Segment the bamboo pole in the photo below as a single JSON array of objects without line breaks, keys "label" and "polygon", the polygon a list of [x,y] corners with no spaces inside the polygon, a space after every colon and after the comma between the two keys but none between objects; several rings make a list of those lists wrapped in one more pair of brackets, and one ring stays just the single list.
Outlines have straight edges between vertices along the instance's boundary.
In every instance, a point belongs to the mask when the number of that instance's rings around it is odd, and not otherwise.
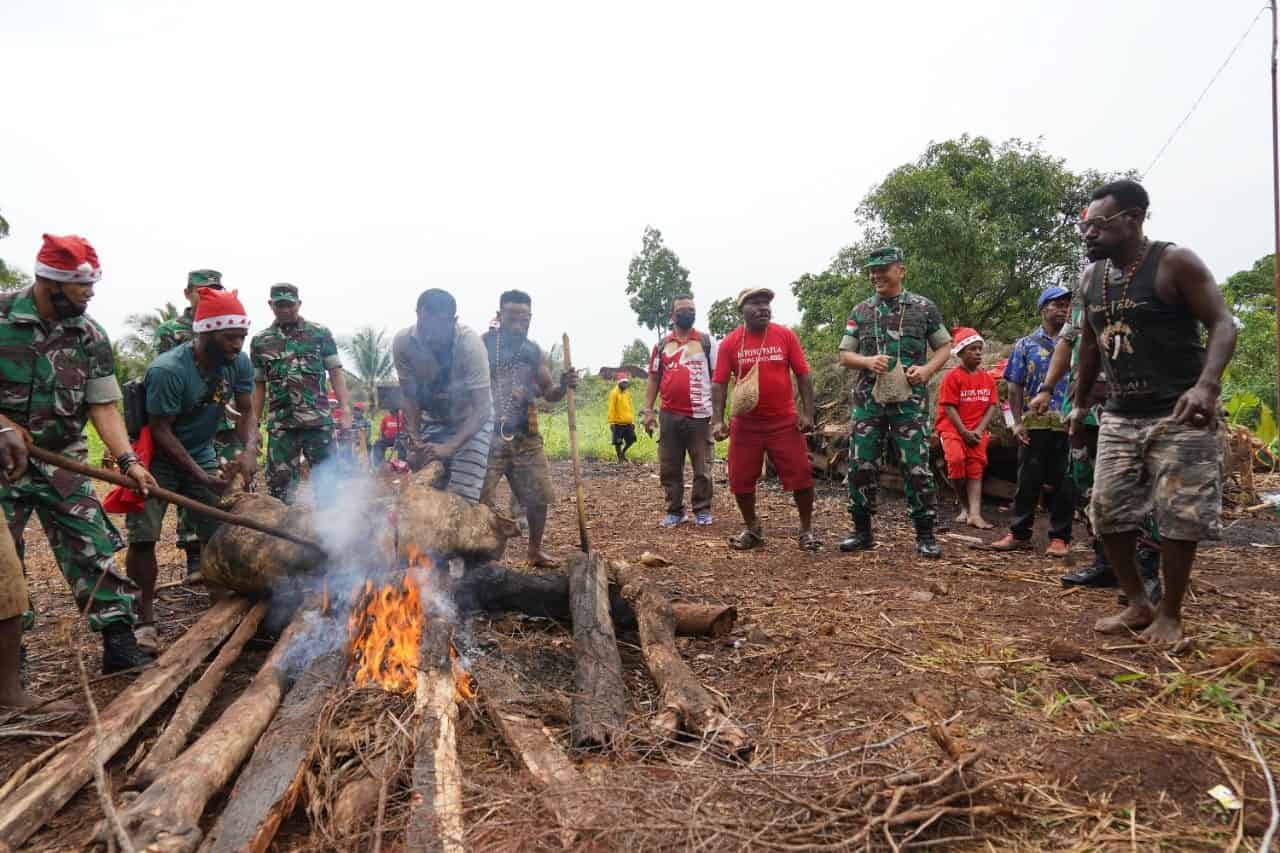
[{"label": "bamboo pole", "polygon": [[[572,467],[575,484],[580,546],[583,552],[589,552],[589,546],[576,428],[576,408],[573,388],[566,388],[566,395],[568,418],[568,427],[572,460]],[[563,367],[565,371],[572,371],[569,336],[565,332],[562,337],[562,345]]]}]

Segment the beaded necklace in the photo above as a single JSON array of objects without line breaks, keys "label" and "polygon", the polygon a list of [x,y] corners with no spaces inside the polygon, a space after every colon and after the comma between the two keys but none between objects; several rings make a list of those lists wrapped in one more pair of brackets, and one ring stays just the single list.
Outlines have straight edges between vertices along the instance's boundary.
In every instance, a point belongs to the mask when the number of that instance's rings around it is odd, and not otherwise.
[{"label": "beaded necklace", "polygon": [[[1134,330],[1123,318],[1123,314],[1114,317],[1110,289],[1112,264],[1109,258],[1104,262],[1103,277],[1103,307],[1107,323],[1100,336],[1100,343],[1104,351],[1108,351],[1112,361],[1117,360],[1121,353],[1134,354],[1131,339]],[[1127,299],[1127,292],[1132,281],[1146,256],[1150,245],[1148,240],[1144,238],[1140,251],[1122,278],[1119,299],[1122,311]]]},{"label": "beaded necklace", "polygon": [[505,400],[503,411],[498,424],[498,436],[508,443],[514,439],[515,433],[509,425],[513,414],[515,375],[517,360],[513,357],[507,365],[505,388],[502,379],[501,371],[502,367],[502,346],[503,334],[500,327],[494,331],[495,341],[495,371],[498,375],[498,392]]}]

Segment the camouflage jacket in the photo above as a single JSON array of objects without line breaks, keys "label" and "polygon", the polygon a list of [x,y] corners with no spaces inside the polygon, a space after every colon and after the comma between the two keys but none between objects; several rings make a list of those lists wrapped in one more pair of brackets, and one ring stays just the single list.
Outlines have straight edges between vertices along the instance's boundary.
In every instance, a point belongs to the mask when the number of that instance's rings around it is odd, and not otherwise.
[{"label": "camouflage jacket", "polygon": [[88,455],[84,432],[90,404],[111,403],[121,399],[111,345],[105,330],[87,315],[46,323],[38,316],[32,286],[0,295],[0,412],[29,431],[37,446],[83,460]]},{"label": "camouflage jacket", "polygon": [[[865,356],[888,355],[891,359],[891,367],[900,358],[903,368],[926,364],[930,347],[937,349],[947,345],[951,339],[939,310],[933,302],[925,297],[904,291],[899,297],[883,300],[877,295],[857,304],[850,313],[839,348]],[[864,405],[870,400],[876,374],[869,370],[861,370],[855,380],[852,393],[854,405]],[[927,388],[924,384],[913,386],[913,399],[922,406],[926,403]]]},{"label": "camouflage jacket", "polygon": [[193,310],[189,307],[177,318],[165,322],[158,325],[155,331],[155,344],[157,354],[162,354],[194,338],[193,324],[194,314]]},{"label": "camouflage jacket", "polygon": [[333,428],[333,420],[327,397],[327,371],[342,366],[333,337],[326,327],[300,319],[296,326],[286,329],[274,323],[251,340],[251,356],[255,382],[264,382],[266,386],[267,425],[269,429]]}]

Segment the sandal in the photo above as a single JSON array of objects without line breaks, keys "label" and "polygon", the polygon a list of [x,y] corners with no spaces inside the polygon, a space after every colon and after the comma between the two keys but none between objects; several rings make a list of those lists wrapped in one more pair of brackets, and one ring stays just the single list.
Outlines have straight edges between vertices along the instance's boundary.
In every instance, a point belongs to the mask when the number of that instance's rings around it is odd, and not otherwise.
[{"label": "sandal", "polygon": [[741,551],[750,550],[764,545],[765,541],[762,534],[762,528],[757,527],[755,528],[746,528],[736,535],[728,538],[730,548]]},{"label": "sandal", "polygon": [[798,543],[801,550],[812,552],[816,552],[822,548],[823,542],[812,530],[808,530],[801,533],[798,538]]}]

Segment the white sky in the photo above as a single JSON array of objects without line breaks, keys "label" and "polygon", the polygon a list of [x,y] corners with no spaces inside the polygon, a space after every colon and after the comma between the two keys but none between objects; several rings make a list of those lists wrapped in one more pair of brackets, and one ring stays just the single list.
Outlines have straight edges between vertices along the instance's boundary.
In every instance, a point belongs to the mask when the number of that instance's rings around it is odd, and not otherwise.
[{"label": "white sky", "polygon": [[[257,330],[270,321],[266,288],[280,279],[300,285],[305,315],[343,335],[366,323],[393,330],[410,324],[417,293],[434,285],[454,292],[463,322],[483,329],[502,290],[517,285],[534,295],[533,338],[547,345],[569,331],[577,366],[612,364],[638,330],[622,290],[646,223],[660,228],[691,274],[700,309],[751,284],[782,289],[800,273],[819,270],[855,234],[852,213],[863,194],[892,168],[919,157],[927,143],[961,134],[1037,138],[1074,168],[1145,168],[1260,7],[1260,0],[1094,0],[1015,2],[649,3],[208,2],[1,0],[0,25],[0,206],[13,228],[0,256],[29,272],[43,231],[84,234],[98,249],[106,273],[90,312],[118,337],[126,314],[180,299],[187,269],[214,266],[242,293]],[[1152,235],[1196,248],[1220,279],[1272,251],[1268,19],[1265,15],[1146,182],[1153,199]],[[790,294],[779,293],[776,320],[798,319]]]}]

